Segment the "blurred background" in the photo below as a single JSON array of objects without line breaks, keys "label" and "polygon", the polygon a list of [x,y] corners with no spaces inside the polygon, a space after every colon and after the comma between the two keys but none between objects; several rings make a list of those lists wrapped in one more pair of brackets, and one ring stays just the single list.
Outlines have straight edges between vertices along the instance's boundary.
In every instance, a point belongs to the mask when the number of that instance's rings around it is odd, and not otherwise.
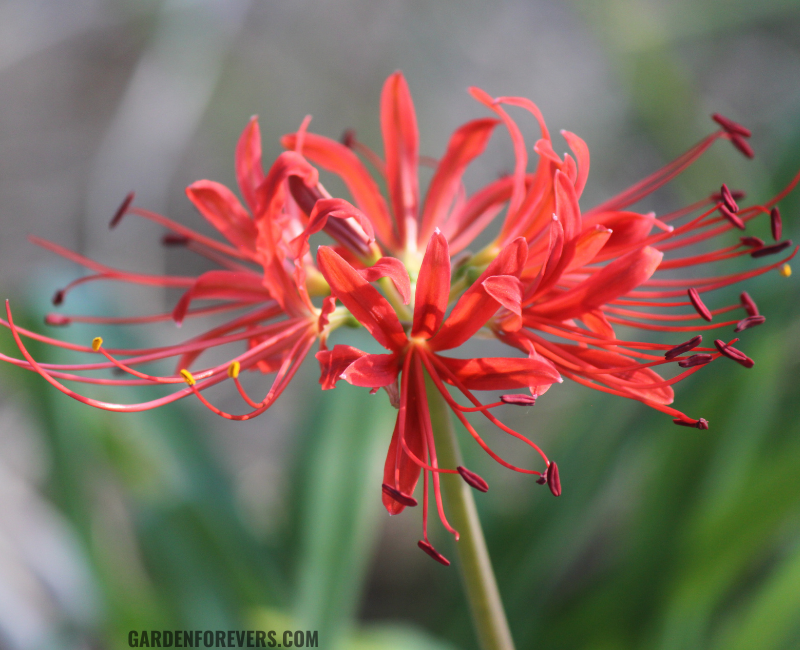
[{"label": "blurred background", "polygon": [[[677,0],[610,0],[405,3],[370,0],[267,2],[248,0],[1,0],[0,13],[0,285],[23,323],[40,331],[53,292],[83,272],[26,242],[29,232],[131,271],[197,273],[207,267],[188,254],[160,247],[161,230],[129,218],[111,233],[106,224],[127,192],[136,190],[138,204],[208,232],[183,195],[184,186],[202,177],[234,186],[234,143],[251,114],[260,114],[266,161],[280,153],[278,139],[312,113],[312,130],[334,137],[354,127],[362,141],[380,150],[378,104],[382,81],[397,68],[404,70],[416,102],[423,154],[439,157],[454,127],[485,112],[465,93],[474,84],[495,95],[523,95],[537,101],[554,133],[563,127],[582,135],[592,151],[592,172],[582,204],[587,208],[643,177],[713,130],[709,115],[716,110],[751,127],[757,158],[748,162],[725,142],[646,206],[662,213],[715,191],[723,181],[764,202],[800,169],[800,8],[794,0]],[[418,550],[419,512],[390,519],[380,505],[379,481],[394,415],[386,400],[346,386],[321,394],[311,360],[273,410],[252,422],[231,424],[190,401],[145,414],[120,416],[83,407],[22,370],[0,365],[0,648],[14,650],[127,648],[129,629],[318,629],[321,648],[435,649],[476,647],[456,568],[442,568]],[[524,477],[504,471],[465,439],[466,462],[493,486],[477,500],[517,648],[582,649],[787,649],[800,647],[800,312],[796,281],[771,272],[746,284],[768,322],[743,334],[741,346],[758,362],[750,372],[734,364],[716,363],[677,387],[677,407],[712,423],[709,432],[681,428],[641,405],[564,383],[530,409],[508,410],[508,423],[531,435],[559,462],[565,492],[557,501]],[[126,290],[97,284],[71,292],[64,309],[71,313],[152,313],[171,308],[172,292]],[[159,345],[191,336],[201,324],[130,329],[72,327],[46,333],[84,344],[98,334],[118,345]],[[467,178],[476,188],[514,165],[506,135],[500,133]],[[798,194],[782,202],[785,236],[797,238]],[[434,524],[434,542],[452,557],[452,545]],[[714,295],[715,306],[736,300],[736,289]],[[56,352],[33,346],[36,357],[63,361]],[[0,338],[2,352],[16,353],[7,331]],[[537,135],[531,123],[520,117],[530,144]],[[501,453],[516,453],[504,440],[491,438]],[[219,392],[220,403],[238,409],[232,395]],[[767,239],[768,227],[762,222],[749,230]]]}]

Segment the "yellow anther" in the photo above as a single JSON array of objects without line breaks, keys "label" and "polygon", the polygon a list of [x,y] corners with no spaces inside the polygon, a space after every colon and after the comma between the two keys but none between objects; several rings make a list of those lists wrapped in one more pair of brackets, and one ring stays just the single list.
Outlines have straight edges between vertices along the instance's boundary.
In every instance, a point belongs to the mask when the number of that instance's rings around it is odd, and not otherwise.
[{"label": "yellow anther", "polygon": [[185,381],[189,386],[195,386],[196,381],[191,372],[190,373],[187,369],[183,369],[179,372]]},{"label": "yellow anther", "polygon": [[238,378],[240,371],[240,361],[232,361],[228,367],[227,372],[228,376],[233,379]]},{"label": "yellow anther", "polygon": [[791,276],[792,272],[792,270],[789,264],[787,263],[782,266],[779,271],[782,276],[787,278]]},{"label": "yellow anther", "polygon": [[99,350],[103,343],[103,339],[100,337],[95,337],[92,341],[92,349],[96,352]]}]

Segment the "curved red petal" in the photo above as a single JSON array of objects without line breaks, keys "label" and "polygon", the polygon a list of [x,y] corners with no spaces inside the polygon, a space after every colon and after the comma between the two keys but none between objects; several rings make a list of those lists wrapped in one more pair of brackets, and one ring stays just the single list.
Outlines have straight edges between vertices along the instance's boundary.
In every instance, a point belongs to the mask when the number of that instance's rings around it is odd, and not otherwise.
[{"label": "curved red petal", "polygon": [[258,211],[258,189],[264,179],[262,164],[261,136],[257,116],[253,116],[243,131],[237,144],[235,158],[235,167],[238,184],[246,203],[254,214]]},{"label": "curved red petal", "polygon": [[572,289],[540,305],[534,305],[530,308],[533,313],[558,320],[565,320],[576,317],[599,308],[608,302],[624,295],[650,278],[655,271],[664,255],[650,246],[630,253],[612,262]]},{"label": "curved red petal", "polygon": [[482,154],[495,127],[500,121],[490,118],[483,118],[466,123],[454,132],[450,140],[445,154],[440,161],[432,179],[426,197],[418,240],[419,246],[428,240],[436,227],[442,224],[457,193],[463,174],[471,161]]},{"label": "curved red petal", "polygon": [[172,312],[173,319],[178,323],[182,322],[192,301],[196,299],[219,299],[243,302],[261,302],[269,299],[271,295],[264,285],[261,276],[254,273],[219,270],[207,272],[199,276],[192,287],[185,292]]},{"label": "curved red petal", "polygon": [[336,345],[332,350],[322,349],[316,353],[316,358],[319,362],[321,373],[319,382],[323,391],[335,388],[336,383],[342,378],[342,375],[347,368],[358,359],[368,354],[351,346],[343,345]]},{"label": "curved red petal", "polygon": [[395,312],[386,299],[346,261],[331,248],[326,246],[321,246],[316,257],[320,270],[331,288],[333,294],[372,335],[386,349],[397,351],[403,348],[407,342],[407,337]]},{"label": "curved red petal", "polygon": [[411,336],[429,338],[435,334],[441,325],[449,300],[451,273],[449,250],[447,240],[438,230],[431,236],[421,265],[416,287],[414,316]]},{"label": "curved red petal", "polygon": [[390,385],[396,381],[400,370],[400,360],[397,354],[368,354],[357,359],[343,371],[342,378],[352,385],[362,387],[375,388]]},{"label": "curved red petal", "polygon": [[217,182],[206,180],[202,180],[193,183],[186,188],[186,193],[188,197],[199,211],[225,238],[238,248],[242,248],[252,252],[256,249],[257,230],[250,216],[233,193],[225,186]]},{"label": "curved red petal", "polygon": [[416,241],[418,209],[418,133],[415,110],[407,83],[402,73],[398,71],[389,77],[384,85],[381,98],[381,127],[384,143],[386,163],[387,182],[401,245],[411,236]]},{"label": "curved red petal", "polygon": [[408,272],[405,266],[399,259],[393,257],[385,256],[376,262],[373,266],[360,269],[359,272],[364,279],[371,283],[376,281],[384,277],[389,277],[397,290],[400,294],[404,304],[409,304],[411,297],[411,287]]},{"label": "curved red petal", "polygon": [[493,358],[489,357],[469,359],[456,359],[437,355],[438,359],[470,390],[505,390],[558,383],[562,381],[560,376],[551,363],[543,359],[525,358]]},{"label": "curved red petal", "polygon": [[527,244],[524,238],[518,238],[504,248],[476,281],[461,297],[439,331],[430,341],[431,350],[443,350],[457,347],[467,340],[491,318],[500,306],[499,302],[489,294],[483,286],[483,281],[494,275],[512,275],[518,278],[524,268],[527,257]]},{"label": "curved red petal", "polygon": [[[390,248],[396,248],[396,238],[387,206],[377,184],[354,152],[342,144],[329,138],[311,133],[306,133],[303,144],[303,155],[313,163],[339,176],[347,187],[355,203],[370,219],[381,242]],[[281,140],[281,144],[291,151],[296,147],[297,134],[286,134]]]}]

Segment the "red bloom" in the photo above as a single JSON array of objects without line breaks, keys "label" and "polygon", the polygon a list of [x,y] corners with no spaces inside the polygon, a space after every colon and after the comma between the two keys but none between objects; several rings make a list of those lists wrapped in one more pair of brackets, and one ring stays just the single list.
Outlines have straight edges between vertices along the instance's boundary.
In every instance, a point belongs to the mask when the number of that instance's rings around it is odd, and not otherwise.
[{"label": "red bloom", "polygon": [[[220,243],[125,201],[111,222],[113,228],[128,211],[169,228],[165,243],[184,245],[222,266],[196,278],[128,273],[98,264],[40,239],[34,241],[94,271],[55,295],[58,305],[72,286],[96,280],[113,280],[186,289],[172,313],[119,319],[50,315],[47,322],[135,323],[184,318],[242,308],[253,310],[180,345],[142,350],[106,350],[98,337],[90,348],[70,345],[15,327],[9,309],[7,323],[25,359],[3,359],[37,372],[62,391],[86,403],[109,410],[140,411],[193,394],[214,411],[230,419],[247,419],[264,411],[280,395],[317,339],[322,389],[332,389],[339,379],[376,391],[383,386],[399,411],[384,471],[383,502],[391,514],[417,504],[412,492],[423,472],[423,551],[446,564],[426,536],[429,479],[443,524],[451,533],[442,506],[438,475],[455,472],[478,491],[489,489],[484,479],[466,468],[438,467],[426,391],[426,377],[479,444],[498,462],[517,471],[534,475],[557,496],[562,492],[558,469],[532,441],[498,421],[490,410],[504,404],[530,405],[563,376],[601,391],[637,400],[672,416],[676,424],[707,430],[709,424],[672,408],[672,385],[723,355],[746,368],[755,363],[731,341],[714,340],[714,347],[700,347],[703,331],[729,326],[739,333],[765,322],[752,299],[742,292],[740,305],[716,306],[709,292],[779,267],[788,278],[788,262],[798,250],[781,240],[781,217],[776,205],[800,180],[800,173],[784,191],[765,204],[741,207],[744,195],[727,187],[661,218],[630,208],[692,164],[719,138],[751,157],[750,131],[722,116],[713,115],[720,128],[667,166],[599,206],[583,211],[579,202],[589,174],[589,149],[577,135],[561,131],[573,154],[557,155],[540,110],[530,100],[516,97],[493,98],[475,87],[469,92],[495,115],[470,121],[456,130],[435,169],[424,200],[420,199],[418,168],[421,162],[415,111],[405,79],[397,72],[385,84],[380,104],[385,161],[347,132],[344,143],[307,132],[308,117],[297,133],[283,137],[284,151],[264,175],[257,121],[252,120],[242,135],[236,152],[236,171],[245,206],[225,186],[202,180],[187,188],[188,197],[229,243]],[[462,181],[467,166],[483,152],[497,125],[509,131],[515,155],[514,171],[467,196]],[[533,447],[546,463],[543,472],[511,465],[489,449],[465,416],[477,411],[502,430]],[[81,396],[62,384],[62,379],[101,384],[179,384],[180,390],[144,404],[110,404]],[[756,259],[786,251],[788,256],[775,263],[727,276],[670,277],[670,272],[748,255]],[[64,365],[40,364],[26,351],[23,335],[77,351],[104,355],[101,363]],[[481,330],[524,353],[522,358],[454,358],[441,353],[459,347]],[[329,333],[352,318],[358,321],[388,353],[371,355],[350,346],[326,347]],[[759,215],[765,215],[777,244],[749,235],[707,252],[671,257],[674,251],[743,230]],[[202,390],[231,377],[251,410],[241,416],[224,413],[205,400]],[[531,173],[522,132],[506,110],[507,105],[532,113],[542,134],[533,147],[539,159]],[[190,373],[189,369],[203,350],[243,340],[248,347],[229,362]],[[263,401],[255,402],[245,393],[237,377],[242,368],[277,374]],[[616,326],[694,336],[685,342],[655,343],[617,338]],[[313,165],[340,176],[356,207],[326,192]],[[178,356],[175,375],[150,375],[136,369],[140,364]],[[465,250],[503,210],[499,234],[476,254]],[[521,389],[531,392],[501,396],[500,401],[483,406],[472,391]],[[315,260],[309,252],[309,237],[323,230],[338,243],[335,248],[321,246]],[[117,367],[134,379],[104,379],[75,373]],[[388,201],[357,154],[365,156],[386,182]],[[653,368],[675,363],[680,373],[664,380]],[[191,310],[193,300],[223,300],[223,305]],[[744,317],[715,323],[716,316],[743,308]],[[448,386],[463,394],[471,406],[459,405]]]},{"label": "red bloom", "polygon": [[[46,323],[65,326],[74,321],[104,325],[149,323],[173,319],[178,325],[186,318],[257,307],[179,345],[142,349],[106,349],[98,336],[91,347],[71,345],[16,327],[7,303],[8,321],[0,321],[10,328],[25,360],[1,357],[7,361],[35,371],[61,391],[82,402],[106,410],[130,412],[154,408],[194,394],[209,408],[227,419],[247,420],[265,411],[285,389],[316,339],[322,340],[343,316],[334,314],[334,301],[328,298],[319,308],[312,304],[307,289],[316,279],[307,277],[306,253],[297,250],[306,237],[304,230],[314,231],[329,225],[332,234],[358,246],[358,250],[370,252],[373,246],[368,221],[362,220],[367,230],[358,225],[359,214],[348,205],[347,215],[338,210],[343,202],[335,199],[322,200],[310,223],[288,197],[291,178],[313,186],[317,184],[317,171],[295,152],[282,153],[265,176],[261,166],[261,144],[257,120],[253,118],[242,134],[236,152],[236,172],[246,209],[229,189],[212,181],[198,181],[187,188],[187,195],[203,216],[228,240],[227,244],[204,236],[162,216],[130,205],[134,196],[128,196],[109,225],[114,228],[127,212],[161,224],[172,232],[164,237],[166,245],[183,245],[219,264],[223,269],[206,272],[198,277],[158,276],[125,272],[102,265],[47,241],[32,236],[32,241],[95,272],[57,292],[53,302],[60,305],[71,288],[91,281],[108,280],[187,289],[171,313],[121,318],[105,318],[57,314],[47,315]],[[107,403],[82,395],[63,385],[62,380],[103,385],[138,385],[161,384],[181,387],[169,395],[143,403],[127,404]],[[100,362],[60,365],[36,362],[23,343],[24,336],[76,351],[100,354],[106,358]],[[237,416],[217,409],[204,398],[202,390],[231,378],[251,410]],[[255,401],[246,394],[237,377],[242,369],[277,374],[263,400]],[[204,351],[244,340],[247,348],[225,363],[189,372]],[[175,375],[150,375],[135,369],[142,364],[177,357]],[[117,368],[134,377],[127,379],[87,376],[75,373]],[[222,305],[190,310],[193,300],[224,300]]]},{"label": "red bloom", "polygon": [[[472,390],[506,390],[548,385],[562,381],[551,363],[534,354],[529,358],[493,358],[459,359],[443,356],[438,353],[459,346],[485,325],[501,306],[518,311],[521,292],[519,276],[524,267],[527,247],[524,239],[519,238],[504,248],[469,289],[459,298],[446,320],[444,315],[450,301],[451,269],[447,239],[437,229],[433,233],[422,260],[416,285],[413,319],[408,334],[389,302],[344,259],[329,247],[319,247],[318,264],[334,295],[390,354],[368,354],[348,346],[336,345],[333,350],[316,353],[322,368],[322,388],[332,388],[339,377],[354,385],[372,388],[395,386],[401,373],[399,411],[384,470],[383,502],[390,514],[397,514],[409,505],[417,505],[412,496],[421,470],[425,470],[423,510],[424,551],[434,552],[427,535],[428,473],[432,475],[436,504],[443,525],[458,537],[458,533],[448,524],[443,510],[439,484],[439,472],[460,473],[471,486],[485,486],[483,479],[463,468],[439,468],[427,400],[423,368],[458,417],[480,445],[503,465],[520,472],[541,475],[536,471],[519,468],[503,460],[490,449],[464,416],[464,411],[479,410],[496,425],[530,445],[549,463],[543,452],[523,435],[501,424],[487,409],[503,402],[485,407],[472,395]],[[476,406],[468,408],[461,406],[451,397],[444,383],[452,384]]]}]

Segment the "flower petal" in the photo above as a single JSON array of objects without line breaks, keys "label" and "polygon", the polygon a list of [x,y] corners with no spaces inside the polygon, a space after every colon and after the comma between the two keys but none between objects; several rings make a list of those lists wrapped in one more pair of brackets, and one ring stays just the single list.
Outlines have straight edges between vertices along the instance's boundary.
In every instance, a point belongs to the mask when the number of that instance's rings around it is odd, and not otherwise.
[{"label": "flower petal", "polygon": [[[420,468],[409,456],[402,447],[400,440],[400,414],[398,414],[384,469],[384,483],[393,487],[406,495],[412,496],[420,475]],[[410,381],[406,398],[406,411],[405,424],[403,436],[406,444],[415,456],[420,459],[425,459],[425,447],[423,430],[420,422],[419,403],[419,388],[414,381]],[[393,515],[402,512],[405,507],[384,493],[382,497],[383,503],[389,513]]]},{"label": "flower petal", "polygon": [[584,140],[575,134],[562,129],[561,133],[574,153],[577,160],[578,174],[575,184],[575,194],[580,197],[585,187],[588,178],[590,166],[590,155],[588,147]]},{"label": "flower petal", "polygon": [[217,182],[206,180],[202,180],[193,183],[186,188],[186,193],[188,197],[200,212],[223,236],[235,246],[252,252],[256,251],[256,244],[257,230],[252,220],[235,195],[225,186]]},{"label": "flower petal", "polygon": [[[384,85],[381,100],[381,127],[383,136],[386,160],[387,182],[401,246],[407,237],[412,235],[416,239],[418,203],[418,132],[415,111],[408,86],[402,73],[398,71],[389,77]],[[409,228],[413,229],[413,233],[409,233]]]},{"label": "flower petal", "polygon": [[430,341],[431,350],[443,350],[457,347],[467,340],[491,318],[500,306],[500,303],[487,292],[482,283],[489,277],[497,275],[511,275],[518,277],[524,268],[527,255],[527,244],[524,238],[517,238],[503,249],[471,287],[463,294],[438,332]]},{"label": "flower petal", "polygon": [[193,286],[184,293],[174,309],[172,315],[176,323],[181,324],[192,301],[196,299],[220,299],[243,302],[261,302],[269,299],[271,295],[263,283],[262,277],[254,273],[222,270],[216,270],[204,273],[198,277]]},{"label": "flower petal", "polygon": [[[620,354],[604,350],[562,344],[558,344],[559,348],[584,362],[592,369],[597,369],[621,367],[636,365],[636,360]],[[607,384],[611,387],[666,406],[674,401],[674,392],[670,386],[662,386],[655,388],[640,388],[628,386],[621,387],[616,384]],[[638,369],[616,372],[609,376],[644,385],[664,382],[663,378],[650,368]],[[590,379],[604,383],[604,375],[592,374]]]},{"label": "flower petal", "polygon": [[612,231],[611,235],[603,249],[600,258],[605,259],[610,259],[639,242],[645,240],[652,230],[655,219],[654,213],[642,214],[632,212],[616,211],[614,212],[604,212],[590,215],[584,222],[584,228],[588,229],[592,225],[598,224]]},{"label": "flower petal", "polygon": [[335,388],[336,383],[342,378],[342,375],[349,366],[358,359],[368,354],[351,346],[343,345],[336,345],[332,350],[322,349],[317,352],[316,357],[320,365],[321,375],[319,380],[322,390],[329,390]]},{"label": "flower petal", "polygon": [[382,387],[394,383],[397,379],[400,369],[399,357],[395,354],[368,354],[357,359],[343,371],[342,378],[352,385],[371,388]]},{"label": "flower petal", "polygon": [[513,318],[503,323],[504,328],[514,331],[519,329],[522,325],[521,309],[522,291],[522,284],[517,277],[509,275],[500,275],[496,276],[492,276],[483,281],[483,286],[487,293],[500,303],[500,305],[515,315]]},{"label": "flower petal", "polygon": [[599,224],[595,224],[584,229],[578,237],[575,245],[575,249],[573,257],[566,270],[568,272],[574,269],[578,269],[591,262],[595,257],[604,247],[614,232],[605,226]]},{"label": "flower petal", "polygon": [[[355,203],[370,219],[381,242],[390,249],[397,248],[396,239],[388,209],[378,186],[357,156],[352,150],[336,141],[316,134],[306,133],[303,145],[303,155],[318,166],[339,176],[344,182],[352,196]],[[296,134],[286,134],[281,140],[281,144],[289,150],[294,150],[297,138]]]},{"label": "flower petal", "polygon": [[491,358],[457,359],[436,355],[455,376],[470,390],[505,390],[552,384],[562,381],[560,375],[547,360],[532,358]]},{"label": "flower petal", "polygon": [[514,184],[514,177],[506,176],[485,186],[470,196],[463,205],[453,210],[450,216],[441,228],[450,244],[451,254],[456,254],[468,246],[475,237],[479,235],[501,210],[504,205],[511,197]]},{"label": "flower petal", "polygon": [[264,180],[264,175],[262,164],[261,136],[257,116],[253,116],[243,131],[237,144],[235,159],[235,167],[238,184],[245,201],[254,215],[258,210],[258,188]]},{"label": "flower petal", "polygon": [[576,192],[574,187],[568,176],[559,170],[555,172],[554,186],[556,203],[556,213],[564,228],[565,239],[568,243],[582,231],[581,215]]},{"label": "flower petal", "polygon": [[372,227],[370,222],[362,212],[343,199],[335,198],[323,198],[316,201],[310,213],[308,222],[304,231],[291,241],[291,249],[293,256],[297,260],[304,256],[309,250],[308,239],[314,234],[324,229],[331,218],[343,220],[351,219],[355,220],[370,240],[373,239]]},{"label": "flower petal", "polygon": [[434,228],[442,224],[454,200],[466,168],[472,160],[482,154],[494,129],[500,123],[497,119],[483,118],[466,123],[453,133],[445,154],[440,161],[430,184],[426,197],[418,240],[420,245],[429,240]]},{"label": "flower petal", "polygon": [[386,349],[397,351],[403,348],[408,341],[397,315],[386,299],[346,261],[332,249],[326,246],[321,246],[318,251],[317,260],[320,270],[330,286],[333,294],[372,335]]},{"label": "flower petal", "polygon": [[651,247],[634,251],[612,262],[572,289],[540,305],[532,305],[531,310],[535,314],[561,321],[580,316],[584,313],[598,309],[606,303],[625,294],[641,284],[651,277],[661,261],[663,253]]},{"label": "flower petal", "polygon": [[435,334],[441,325],[449,300],[451,272],[449,251],[446,238],[437,230],[430,239],[421,265],[416,287],[414,316],[411,336],[429,338]]},{"label": "flower petal", "polygon": [[258,189],[256,202],[259,208],[258,212],[253,215],[256,222],[266,219],[274,223],[284,203],[285,198],[282,186],[283,182],[291,176],[296,176],[302,179],[307,186],[312,187],[318,185],[318,171],[313,167],[300,155],[293,151],[287,151],[280,154],[275,161]]},{"label": "flower petal", "polygon": [[411,297],[411,290],[410,281],[407,270],[403,263],[398,259],[393,257],[385,256],[380,259],[372,266],[357,270],[367,282],[371,283],[388,276],[400,294],[404,304],[409,304]]}]

